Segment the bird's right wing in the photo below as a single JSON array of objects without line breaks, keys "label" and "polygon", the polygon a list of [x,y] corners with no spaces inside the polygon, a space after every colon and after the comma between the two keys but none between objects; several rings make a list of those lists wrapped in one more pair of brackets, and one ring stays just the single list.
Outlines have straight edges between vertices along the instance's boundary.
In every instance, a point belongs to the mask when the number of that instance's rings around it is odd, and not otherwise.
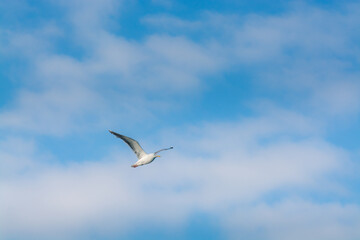
[{"label": "bird's right wing", "polygon": [[146,153],[142,148],[139,143],[135,140],[131,138],[117,133],[110,130],[109,131],[109,132],[117,137],[122,139],[125,143],[127,143],[134,152],[136,155],[138,159],[142,158]]}]

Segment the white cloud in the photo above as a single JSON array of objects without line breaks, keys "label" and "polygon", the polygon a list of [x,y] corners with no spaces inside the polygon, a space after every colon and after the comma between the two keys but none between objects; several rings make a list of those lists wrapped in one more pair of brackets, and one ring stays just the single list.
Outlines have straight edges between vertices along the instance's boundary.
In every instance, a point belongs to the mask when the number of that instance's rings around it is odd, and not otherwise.
[{"label": "white cloud", "polygon": [[[243,16],[237,15],[223,15],[218,13],[204,12],[198,19],[192,20],[183,19],[168,15],[154,15],[145,17],[142,21],[162,32],[178,33],[189,36],[189,38],[195,37],[201,41],[215,43],[217,49],[210,49],[220,57],[226,66],[221,72],[225,72],[229,69],[238,69],[249,72],[253,78],[258,88],[265,88],[277,95],[281,95],[288,99],[286,103],[299,110],[313,114],[320,112],[325,116],[357,114],[359,110],[359,87],[355,79],[359,79],[359,73],[356,69],[359,55],[357,45],[359,34],[354,30],[360,21],[358,12],[360,8],[357,4],[342,5],[341,9],[323,9],[303,4],[290,4],[288,10],[278,15],[264,15],[252,14]],[[279,104],[283,104],[280,100]]]},{"label": "white cloud", "polygon": [[174,16],[161,14],[162,15],[150,15],[146,16],[141,19],[141,22],[147,25],[155,28],[158,30],[160,29],[167,32],[175,33],[179,33],[181,30],[186,31],[193,31],[198,30],[202,27],[204,27],[204,22],[200,21],[191,21],[178,18]]},{"label": "white cloud", "polygon": [[[10,42],[7,50],[9,55],[13,54],[21,59],[25,58],[26,66],[24,74],[20,76],[26,87],[16,95],[15,99],[4,107],[0,114],[0,128],[23,130],[41,134],[60,135],[88,128],[107,127],[113,123],[141,119],[139,116],[154,118],[153,110],[159,112],[170,109],[173,95],[183,95],[200,88],[204,76],[218,72],[222,67],[222,60],[218,59],[211,50],[211,46],[203,46],[185,37],[171,37],[167,35],[149,35],[146,39],[139,41],[132,41],[112,34],[106,30],[106,15],[114,13],[113,1],[109,1],[97,8],[100,2],[94,0],[91,4],[80,1],[72,8],[63,3],[69,14],[70,23],[74,24],[76,34],[68,39],[75,44],[82,42],[81,51],[85,52],[84,56],[71,56],[59,53],[56,37],[63,37],[61,25],[51,27],[59,31],[49,31],[50,27],[45,27],[38,30],[33,34],[9,31],[9,35],[4,37]],[[83,32],[87,27],[93,29],[97,34],[88,34]],[[23,57],[17,55],[19,51],[23,52]],[[92,16],[94,21],[85,21]]]},{"label": "white cloud", "polygon": [[[337,189],[332,189],[329,176],[336,173],[341,175],[346,169],[347,155],[344,151],[314,137],[310,130],[303,132],[304,129],[311,129],[311,121],[307,122],[300,116],[294,117],[285,124],[281,121],[282,117],[292,115],[284,112],[281,116],[277,114],[225,124],[208,124],[198,128],[190,128],[182,134],[174,133],[176,138],[169,133],[163,137],[171,140],[178,148],[165,153],[151,165],[137,169],[130,168],[131,161],[135,158],[124,143],[122,153],[116,152],[97,162],[72,163],[65,166],[41,163],[39,169],[32,169],[25,175],[2,178],[0,189],[0,210],[3,214],[1,225],[3,237],[7,238],[25,235],[37,239],[58,237],[70,239],[79,238],[91,229],[101,236],[128,234],[137,224],[150,221],[153,227],[165,226],[171,229],[181,229],[194,210],[206,212],[219,218],[230,234],[238,228],[250,229],[265,225],[266,229],[263,239],[284,238],[296,235],[298,225],[305,231],[312,231],[321,239],[328,239],[322,232],[325,225],[319,222],[320,231],[304,223],[308,218],[318,218],[318,212],[325,212],[328,206],[309,202],[299,206],[285,196],[283,201],[274,206],[267,205],[263,198],[267,194],[278,191],[286,192],[289,196],[302,197],[294,190],[310,192],[315,191],[321,195],[330,193],[341,196]],[[341,221],[348,221],[355,225],[347,225],[352,234],[348,236],[356,236],[356,225],[360,220],[357,216],[349,213],[352,208],[359,212],[357,205],[340,207],[335,203],[330,205],[329,222],[340,229],[337,236],[343,232],[344,225]],[[307,203],[317,211],[310,211],[299,221],[288,221],[286,231],[282,231],[281,224],[288,217],[289,209],[302,212],[301,207],[308,208]],[[240,213],[245,206],[250,221],[246,221]],[[37,163],[36,157],[27,161]],[[289,128],[295,129],[292,134],[288,133]],[[259,213],[265,207],[263,218]],[[271,216],[279,221],[270,222]],[[235,212],[231,211],[234,207],[239,210]],[[268,212],[270,218],[264,219]],[[190,144],[186,146],[184,139]]]},{"label": "white cloud", "polygon": [[[184,38],[175,38],[167,36],[152,36],[143,43],[133,43],[121,38],[105,34],[97,47],[89,50],[92,56],[81,60],[69,56],[50,54],[34,55],[34,62],[30,66],[34,67],[25,78],[25,83],[37,85],[18,93],[14,103],[8,105],[1,113],[0,127],[14,128],[44,134],[66,134],[70,132],[79,130],[79,126],[103,127],[103,123],[108,125],[125,118],[130,120],[139,119],[138,115],[151,116],[153,110],[169,109],[172,94],[185,94],[200,87],[202,76],[218,71],[221,63],[211,53],[207,53],[206,47],[202,47]],[[165,104],[159,101],[164,98],[169,101]],[[88,122],[89,118],[93,119],[89,126]]]},{"label": "white cloud", "polygon": [[105,29],[110,21],[111,16],[116,16],[122,4],[122,1],[110,0],[92,0],[88,1],[82,0],[78,0],[71,2],[62,0],[60,1],[53,1],[55,5],[62,6],[65,13],[67,17],[66,19],[69,23],[76,37],[83,40],[88,39],[84,43],[96,43],[96,36],[107,31]]},{"label": "white cloud", "polygon": [[327,83],[321,90],[315,92],[313,101],[315,106],[320,109],[324,106],[331,106],[331,109],[321,110],[327,112],[334,115],[341,114],[346,114],[357,113],[360,109],[360,83],[357,81],[350,81],[346,79],[342,79],[339,76],[339,81]]},{"label": "white cloud", "polygon": [[[207,86],[206,77],[225,72],[235,68],[248,69],[260,88],[267,88],[280,95],[284,92],[290,106],[311,114],[321,112],[327,116],[356,113],[360,110],[359,87],[355,80],[359,74],[353,71],[347,70],[356,54],[355,40],[359,37],[351,30],[359,20],[356,14],[357,5],[350,9],[345,8],[343,12],[331,10],[327,11],[305,6],[297,10],[290,11],[278,16],[223,16],[219,14],[205,13],[202,20],[190,21],[164,15],[148,16],[143,21],[159,26],[169,18],[173,19],[167,24],[173,28],[207,28],[209,39],[192,40],[192,35],[185,30],[173,37],[165,33],[147,36],[141,40],[134,41],[115,35],[107,28],[110,15],[115,14],[120,5],[112,1],[101,2],[95,0],[90,3],[81,1],[76,2],[72,9],[66,2],[61,3],[68,15],[69,23],[74,33],[67,40],[79,46],[83,53],[76,57],[57,53],[54,39],[65,36],[60,24],[47,24],[33,34],[8,32],[5,38],[9,40],[8,51],[24,51],[28,66],[22,77],[29,86],[17,95],[17,98],[2,111],[0,126],[4,128],[15,128],[39,133],[58,134],[67,129],[67,133],[76,129],[79,124],[94,128],[105,125],[111,125],[111,120],[118,122],[125,117],[122,113],[126,112],[126,119],[137,119],[142,114],[154,118],[153,111],[160,109],[175,109],[171,95],[182,96],[200,91]],[[94,120],[90,126],[78,119],[77,115],[85,115]],[[56,126],[61,126],[55,132]]]},{"label": "white cloud", "polygon": [[28,142],[21,139],[15,138],[9,138],[0,142],[0,174],[2,177],[6,177],[21,173],[33,168],[35,163],[31,157],[33,157],[38,154],[35,150],[36,149],[35,144],[33,141]]},{"label": "white cloud", "polygon": [[286,91],[293,97],[286,97],[294,101],[292,105],[303,111],[310,111],[321,112],[326,115],[335,115],[359,113],[359,87],[355,79],[359,78],[359,72],[354,69],[357,53],[356,43],[359,35],[352,30],[359,22],[358,11],[359,5],[345,7],[341,10],[323,10],[307,6],[287,12],[279,16],[250,16],[236,31],[234,42],[234,47],[240,60],[246,64],[258,65],[261,70],[259,74],[255,73],[260,87],[263,83],[274,92]]},{"label": "white cloud", "polygon": [[248,239],[278,239],[276,240],[291,239],[297,240],[304,239],[341,239],[354,240],[360,238],[360,218],[359,220],[360,209],[358,205],[343,205],[335,203],[329,203],[319,204],[293,199],[271,205],[269,204],[259,204],[255,206],[246,206],[237,208],[235,211],[230,212],[226,224],[230,232],[230,239],[237,239],[237,236],[244,236]]},{"label": "white cloud", "polygon": [[[23,51],[29,67],[23,78],[26,85],[0,112],[0,128],[56,135],[118,124],[146,117],[151,120],[155,109],[168,109],[179,102],[170,95],[185,95],[192,91],[200,91],[206,84],[206,76],[235,68],[250,68],[260,87],[274,86],[270,91],[288,91],[288,95],[295,95],[294,111],[288,111],[257,100],[252,107],[258,116],[230,122],[211,123],[167,132],[164,137],[164,146],[170,138],[177,148],[148,166],[134,170],[129,167],[131,162],[121,156],[133,157],[125,145],[122,153],[115,153],[97,161],[63,165],[54,163],[56,157],[44,154],[34,143],[19,139],[5,139],[0,144],[0,205],[2,234],[3,238],[64,239],[77,239],[92,231],[102,236],[127,234],[140,223],[149,222],[155,227],[181,228],[194,210],[217,216],[230,234],[247,234],[248,238],[275,239],[295,239],[303,233],[306,238],[329,239],[356,239],[359,235],[359,205],[333,202],[324,204],[313,199],[301,200],[303,193],[331,194],[341,197],[346,187],[339,183],[333,188],[332,175],[342,176],[350,166],[347,152],[325,141],[322,136],[326,128],[322,116],[359,112],[359,87],[356,81],[359,73],[346,70],[357,50],[352,48],[358,36],[350,31],[358,24],[357,5],[343,13],[307,8],[277,16],[236,16],[206,15],[214,20],[208,24],[204,20],[192,22],[167,16],[147,17],[143,21],[154,26],[170,21],[163,29],[173,26],[183,31],[181,35],[156,34],[137,41],[114,35],[108,28],[108,15],[115,14],[118,6],[114,1],[94,1],[76,1],[74,8],[62,2],[74,35],[68,40],[81,46],[82,55],[72,56],[57,52],[52,40],[64,34],[61,26],[48,25],[34,34],[6,31],[5,40],[9,43],[6,55]],[[185,31],[194,31],[199,25],[217,33],[208,41],[203,40],[195,41]],[[266,202],[266,196],[275,192],[286,193],[273,205]],[[51,159],[51,165],[42,159]]]}]

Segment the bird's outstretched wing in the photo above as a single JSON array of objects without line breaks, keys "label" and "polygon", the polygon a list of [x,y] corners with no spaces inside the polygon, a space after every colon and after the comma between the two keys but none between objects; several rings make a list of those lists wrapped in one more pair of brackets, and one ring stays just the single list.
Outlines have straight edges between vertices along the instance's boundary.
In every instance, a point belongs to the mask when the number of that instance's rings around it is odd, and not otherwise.
[{"label": "bird's outstretched wing", "polygon": [[155,154],[156,154],[162,151],[167,150],[173,149],[173,147],[168,147],[170,148],[166,148],[156,151]]},{"label": "bird's outstretched wing", "polygon": [[135,140],[131,138],[117,133],[110,130],[109,131],[109,132],[117,137],[122,139],[123,141],[129,145],[136,155],[138,159],[142,158],[146,153],[142,148],[139,143]]}]

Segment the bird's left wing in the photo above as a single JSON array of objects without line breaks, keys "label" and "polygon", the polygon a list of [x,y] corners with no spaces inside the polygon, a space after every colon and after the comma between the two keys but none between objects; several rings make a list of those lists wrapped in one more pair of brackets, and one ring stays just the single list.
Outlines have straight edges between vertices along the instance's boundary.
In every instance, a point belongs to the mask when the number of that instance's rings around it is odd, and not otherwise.
[{"label": "bird's left wing", "polygon": [[173,147],[168,147],[170,148],[166,148],[156,151],[155,154],[156,154],[162,151],[167,150],[173,149]]},{"label": "bird's left wing", "polygon": [[138,159],[142,158],[146,153],[142,148],[139,143],[135,140],[131,138],[117,133],[110,130],[109,131],[109,132],[117,137],[122,139],[125,143],[127,143],[134,152],[136,155]]}]

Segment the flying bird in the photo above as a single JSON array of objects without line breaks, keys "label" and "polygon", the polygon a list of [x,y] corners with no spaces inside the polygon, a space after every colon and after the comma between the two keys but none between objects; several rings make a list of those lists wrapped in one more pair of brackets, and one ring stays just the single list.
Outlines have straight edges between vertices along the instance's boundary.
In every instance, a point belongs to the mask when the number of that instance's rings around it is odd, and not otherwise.
[{"label": "flying bird", "polygon": [[109,132],[117,137],[122,139],[125,143],[129,145],[129,146],[137,156],[138,160],[135,164],[131,165],[131,167],[135,168],[139,166],[145,165],[151,163],[156,158],[161,156],[157,155],[161,151],[173,149],[173,147],[172,147],[161,149],[153,153],[151,153],[147,154],[142,148],[139,143],[135,140],[131,138],[117,133],[110,130],[109,131]]}]

